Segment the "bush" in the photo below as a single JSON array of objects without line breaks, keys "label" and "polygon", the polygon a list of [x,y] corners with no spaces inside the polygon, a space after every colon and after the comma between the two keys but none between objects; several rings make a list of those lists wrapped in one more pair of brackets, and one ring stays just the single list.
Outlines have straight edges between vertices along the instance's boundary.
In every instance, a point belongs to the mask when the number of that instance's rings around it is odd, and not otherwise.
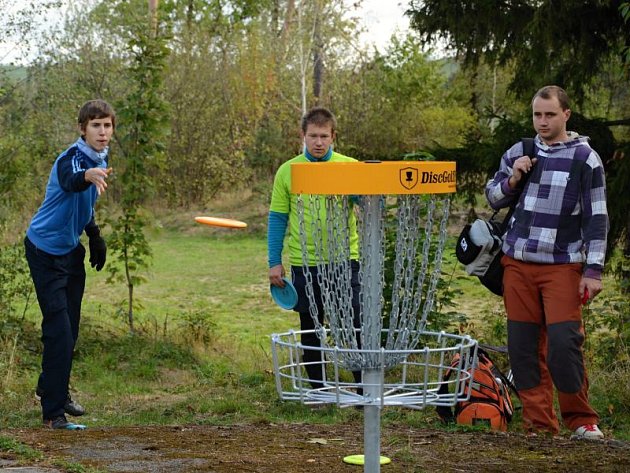
[{"label": "bush", "polygon": [[630,352],[626,349],[623,359],[605,367],[594,367],[590,376],[591,380],[591,396],[592,404],[599,414],[603,424],[613,431],[616,438],[620,440],[630,440],[629,430],[630,426],[628,404],[630,397]]},{"label": "bush", "polygon": [[11,321],[17,314],[18,304],[24,304],[22,311],[22,318],[28,306],[33,291],[33,287],[24,253],[24,245],[20,242],[2,248],[0,252],[0,334],[7,323],[12,323]]}]

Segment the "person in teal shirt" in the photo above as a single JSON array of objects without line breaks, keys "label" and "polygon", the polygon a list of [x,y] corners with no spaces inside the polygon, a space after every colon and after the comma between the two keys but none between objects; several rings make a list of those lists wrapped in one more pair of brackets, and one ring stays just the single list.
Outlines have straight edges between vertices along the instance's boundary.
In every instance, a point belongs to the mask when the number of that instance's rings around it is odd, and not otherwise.
[{"label": "person in teal shirt", "polygon": [[[287,161],[280,166],[275,176],[268,219],[268,248],[269,280],[272,285],[284,287],[285,268],[282,263],[282,255],[285,233],[289,228],[288,243],[291,278],[298,294],[298,301],[294,309],[300,316],[301,331],[308,331],[300,336],[303,345],[315,347],[313,350],[304,350],[303,360],[311,386],[315,389],[324,388],[324,366],[320,350],[321,344],[314,331],[315,325],[309,310],[309,300],[306,293],[306,282],[305,271],[303,267],[297,208],[297,195],[291,193],[291,164],[295,163],[348,162],[357,160],[338,153],[333,150],[333,144],[336,134],[336,118],[332,112],[322,107],[314,107],[302,117],[301,129],[304,146],[303,153]],[[350,253],[352,273],[353,307],[354,326],[358,328],[360,324],[360,301],[358,237],[354,212],[349,214]],[[319,321],[323,324],[324,316],[320,290],[317,280],[316,256],[312,235],[306,235],[307,242],[308,270],[311,274]],[[305,211],[305,228],[310,228],[311,215]],[[355,381],[360,382],[360,372],[354,372]],[[325,216],[319,215],[320,220],[325,222]],[[325,208],[319,212],[324,213]]]}]

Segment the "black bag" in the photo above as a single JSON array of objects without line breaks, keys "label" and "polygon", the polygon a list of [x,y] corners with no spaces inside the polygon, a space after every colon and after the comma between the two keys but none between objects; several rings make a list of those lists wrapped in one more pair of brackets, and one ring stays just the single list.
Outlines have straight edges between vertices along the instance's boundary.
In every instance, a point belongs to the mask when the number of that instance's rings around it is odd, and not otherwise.
[{"label": "black bag", "polygon": [[478,277],[482,283],[495,294],[502,295],[502,268],[500,260],[503,253],[501,249],[502,243],[502,226],[494,221],[495,213],[489,221],[478,219],[471,224],[466,225],[460,234],[457,242],[455,251],[458,261],[465,265],[467,273]]},{"label": "black bag", "polygon": [[504,254],[502,250],[499,251],[492,260],[492,261],[484,275],[479,277],[480,282],[493,293],[499,296],[503,296],[503,267],[501,263],[501,259]]},{"label": "black bag", "polygon": [[[478,219],[464,227],[458,238],[455,251],[458,261],[466,266],[466,272],[470,275],[474,275],[478,277],[481,283],[493,293],[499,296],[503,295],[503,268],[501,264],[503,236],[506,232],[509,221],[515,209],[516,200],[510,207],[505,217],[500,224],[495,219],[499,211],[495,211],[489,220]],[[523,154],[534,158],[534,138],[522,138]],[[521,182],[523,186],[531,174],[531,171]]]}]

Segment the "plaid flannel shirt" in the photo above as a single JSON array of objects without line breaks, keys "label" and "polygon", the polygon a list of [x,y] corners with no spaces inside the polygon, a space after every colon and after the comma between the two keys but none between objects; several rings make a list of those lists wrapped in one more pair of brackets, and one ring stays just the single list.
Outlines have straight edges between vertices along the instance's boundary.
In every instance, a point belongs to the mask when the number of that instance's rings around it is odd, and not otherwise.
[{"label": "plaid flannel shirt", "polygon": [[537,161],[523,190],[509,189],[508,180],[513,173],[512,167],[515,160],[523,155],[522,143],[515,144],[502,156],[500,168],[486,186],[486,197],[492,208],[499,209],[508,206],[517,198],[517,204],[504,237],[503,250],[508,256],[521,261],[546,264],[585,263],[583,276],[600,279],[604,264],[607,235],[609,227],[606,200],[605,176],[600,156],[588,145],[588,138],[569,132],[569,141],[546,146],[537,135],[535,140]]}]

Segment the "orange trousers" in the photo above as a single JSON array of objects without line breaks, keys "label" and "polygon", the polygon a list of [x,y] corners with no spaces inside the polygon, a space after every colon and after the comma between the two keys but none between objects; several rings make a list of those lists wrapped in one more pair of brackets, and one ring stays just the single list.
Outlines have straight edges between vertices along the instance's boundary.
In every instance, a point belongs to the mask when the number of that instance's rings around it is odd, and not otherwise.
[{"label": "orange trousers", "polygon": [[599,418],[588,402],[588,381],[582,349],[584,334],[579,287],[582,271],[582,264],[541,264],[527,263],[505,256],[501,260],[504,268],[504,302],[508,319],[508,350],[516,387],[523,407],[523,417],[526,429],[533,431],[545,431],[555,435],[559,432],[559,423],[554,408],[554,385],[557,391],[561,416],[566,427],[573,431],[584,424],[598,424]]}]

